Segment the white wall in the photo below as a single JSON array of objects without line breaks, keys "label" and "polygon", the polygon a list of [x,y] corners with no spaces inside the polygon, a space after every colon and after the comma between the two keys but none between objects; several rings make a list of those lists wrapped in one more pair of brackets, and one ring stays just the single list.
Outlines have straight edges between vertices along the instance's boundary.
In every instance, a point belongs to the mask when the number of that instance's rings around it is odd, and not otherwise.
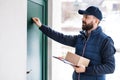
[{"label": "white wall", "polygon": [[27,45],[26,47],[27,43],[26,39],[27,31],[27,0],[0,0],[0,80],[26,80],[26,63]]}]

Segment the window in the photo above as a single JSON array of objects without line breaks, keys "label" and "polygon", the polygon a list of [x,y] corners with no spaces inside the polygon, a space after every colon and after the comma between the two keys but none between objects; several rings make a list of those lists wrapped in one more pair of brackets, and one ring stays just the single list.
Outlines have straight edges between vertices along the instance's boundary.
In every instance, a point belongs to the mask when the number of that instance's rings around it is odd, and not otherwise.
[{"label": "window", "polygon": [[[53,29],[63,33],[66,34],[72,34],[70,35],[78,34],[81,29],[81,17],[77,12],[77,10],[81,8],[82,9],[86,9],[88,6],[93,5],[97,6],[102,10],[104,18],[101,23],[100,25],[101,25],[105,33],[111,36],[113,39],[115,43],[115,48],[116,46],[117,51],[115,55],[116,63],[116,69],[114,73],[112,74],[107,75],[107,80],[119,80],[120,78],[119,74],[120,72],[120,68],[119,70],[120,65],[119,63],[120,57],[119,59],[120,53],[120,45],[118,44],[120,40],[120,35],[119,37],[120,32],[118,28],[119,27],[120,17],[120,0],[86,0],[60,0],[56,2],[56,0],[53,0]],[[52,80],[72,80],[72,76],[73,68],[70,66],[60,61],[53,58],[52,59]],[[68,52],[66,51],[70,51],[74,53],[74,48],[60,44],[60,43],[53,41],[52,42],[52,56],[66,56],[64,55]]]}]

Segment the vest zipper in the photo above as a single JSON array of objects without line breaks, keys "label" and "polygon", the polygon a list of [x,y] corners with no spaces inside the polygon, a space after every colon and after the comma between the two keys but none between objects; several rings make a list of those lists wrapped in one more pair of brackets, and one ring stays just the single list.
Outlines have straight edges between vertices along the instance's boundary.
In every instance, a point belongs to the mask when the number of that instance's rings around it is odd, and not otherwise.
[{"label": "vest zipper", "polygon": [[[91,32],[90,34],[85,42],[85,44],[83,48],[82,55],[83,57],[84,55],[87,43],[91,35]],[[78,80],[80,80],[80,72],[78,75]],[[86,39],[85,36],[84,38]]]},{"label": "vest zipper", "polygon": [[[85,44],[83,48],[82,55],[83,57],[84,55],[87,43],[91,35],[91,32],[90,34],[85,42]],[[84,38],[85,38],[85,37],[84,36]]]}]

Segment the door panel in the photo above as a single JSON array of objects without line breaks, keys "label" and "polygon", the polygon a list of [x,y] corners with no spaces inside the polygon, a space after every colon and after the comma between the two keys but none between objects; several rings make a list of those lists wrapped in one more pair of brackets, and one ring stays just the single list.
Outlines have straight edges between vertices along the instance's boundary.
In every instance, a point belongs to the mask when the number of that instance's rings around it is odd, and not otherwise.
[{"label": "door panel", "polygon": [[27,3],[27,70],[31,70],[32,71],[28,74],[27,75],[27,80],[47,80],[43,78],[44,75],[45,77],[47,73],[44,74],[44,72],[47,72],[44,70],[48,70],[46,69],[43,70],[43,68],[46,66],[42,66],[46,63],[42,60],[46,60],[48,58],[46,58],[47,56],[45,55],[46,53],[47,52],[43,50],[46,50],[46,47],[43,46],[47,45],[46,43],[46,39],[45,37],[34,23],[33,23],[31,18],[33,17],[37,17],[40,18],[43,23],[44,23],[46,22],[42,20],[45,20],[46,16],[44,13],[45,11],[45,3],[44,5],[42,0],[37,1],[39,0],[28,0]]}]

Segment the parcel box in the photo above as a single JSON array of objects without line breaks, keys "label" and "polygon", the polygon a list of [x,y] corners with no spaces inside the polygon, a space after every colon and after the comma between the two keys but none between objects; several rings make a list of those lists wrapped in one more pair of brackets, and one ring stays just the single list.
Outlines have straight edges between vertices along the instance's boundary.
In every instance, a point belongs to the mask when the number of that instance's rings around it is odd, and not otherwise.
[{"label": "parcel box", "polygon": [[67,52],[65,59],[66,60],[73,64],[77,66],[84,65],[86,67],[87,67],[90,61],[90,60],[86,58],[73,53],[69,52]]}]

